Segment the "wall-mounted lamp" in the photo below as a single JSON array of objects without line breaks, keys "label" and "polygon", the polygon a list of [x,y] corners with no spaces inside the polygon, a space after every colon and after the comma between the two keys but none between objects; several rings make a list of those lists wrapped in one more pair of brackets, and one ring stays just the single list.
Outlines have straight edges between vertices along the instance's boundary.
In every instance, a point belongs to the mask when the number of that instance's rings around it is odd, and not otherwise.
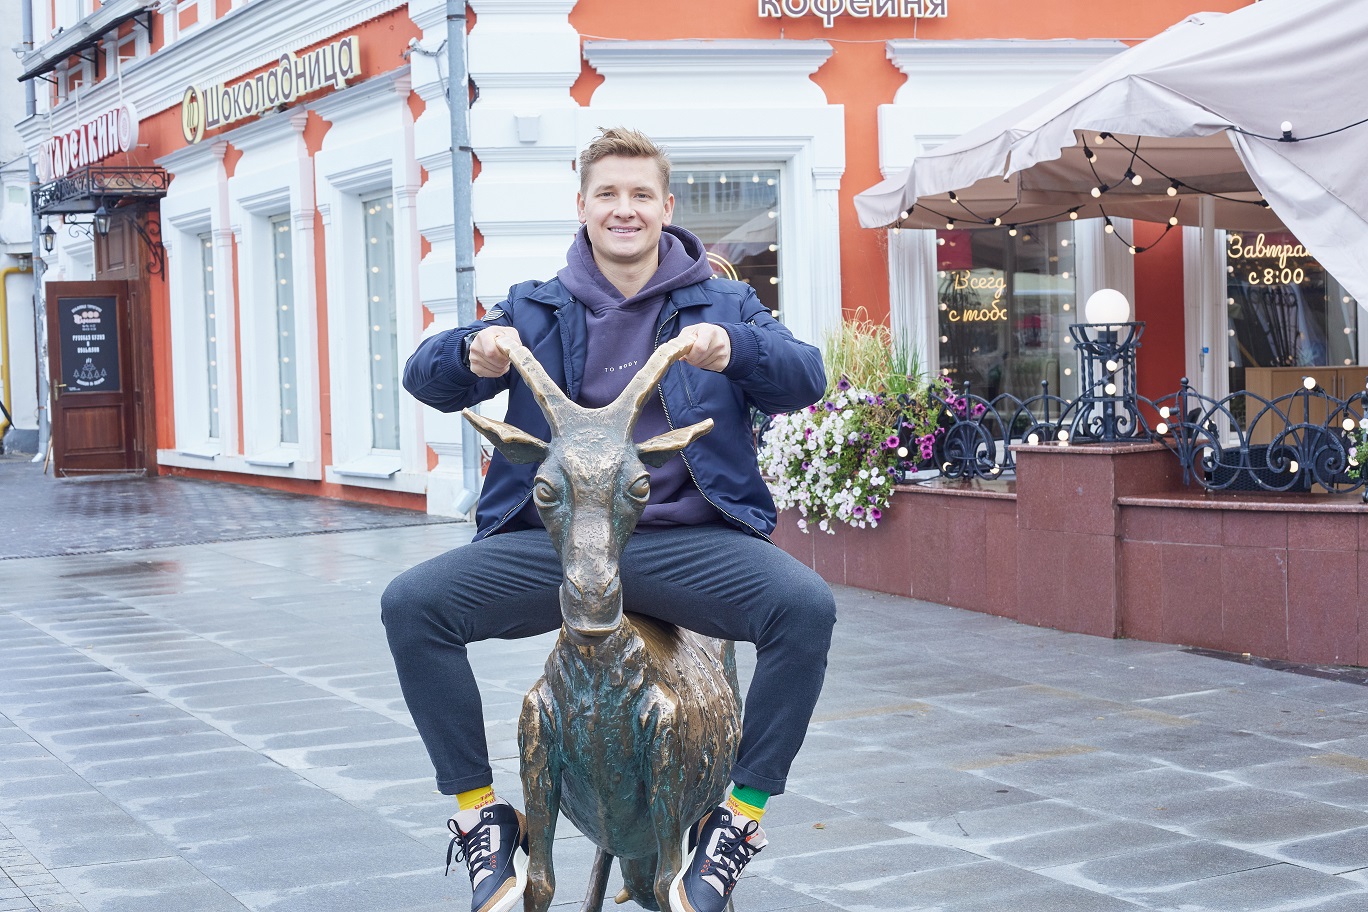
[{"label": "wall-mounted lamp", "polygon": [[110,231],[111,217],[105,206],[102,203],[93,216],[93,223],[95,232],[101,237],[107,237]]},{"label": "wall-mounted lamp", "polygon": [[55,240],[56,232],[49,223],[40,232],[43,249],[47,253],[52,253],[55,246]]}]

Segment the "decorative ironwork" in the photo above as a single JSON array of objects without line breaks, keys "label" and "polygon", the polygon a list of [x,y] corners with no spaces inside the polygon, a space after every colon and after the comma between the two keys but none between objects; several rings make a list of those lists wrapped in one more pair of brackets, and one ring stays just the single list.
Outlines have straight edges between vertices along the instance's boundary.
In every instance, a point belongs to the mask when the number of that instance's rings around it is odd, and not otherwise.
[{"label": "decorative ironwork", "polygon": [[142,218],[137,210],[128,214],[128,219],[146,247],[150,258],[147,267],[148,274],[165,276],[165,249],[162,244],[159,221],[148,218]]},{"label": "decorative ironwork", "polygon": [[169,188],[170,174],[160,167],[120,167],[96,165],[88,165],[40,186],[31,192],[33,211],[39,215],[49,215],[94,212],[102,205],[113,205],[126,200],[153,201],[165,196]]},{"label": "decorative ironwork", "polygon": [[1072,324],[1069,330],[1075,341],[1080,373],[1080,395],[1073,403],[1070,433],[1072,442],[1114,442],[1148,439],[1149,433],[1140,411],[1136,383],[1135,355],[1146,324],[1133,322],[1117,324]]},{"label": "decorative ironwork", "polygon": [[519,722],[522,781],[527,812],[529,859],[524,907],[531,912],[547,912],[554,894],[552,849],[558,815],[562,812],[598,848],[583,909],[601,909],[611,860],[618,857],[624,885],[618,903],[632,899],[645,908],[670,908],[669,887],[682,865],[682,833],[723,797],[740,736],[739,692],[732,645],[624,612],[617,562],[644,509],[649,481],[645,465],[660,465],[713,427],[710,419],[633,445],[632,428],[667,368],[690,351],[691,343],[674,340],[660,347],[614,403],[599,409],[585,409],[568,400],[525,346],[514,346],[508,353],[547,417],[552,439],[546,442],[504,423],[467,411],[463,415],[512,463],[539,462],[532,498],[559,554],[565,577],[559,591],[564,625],[541,678],[525,698]]},{"label": "decorative ironwork", "polygon": [[[1329,395],[1309,378],[1301,389],[1272,400],[1242,390],[1217,401],[1200,394],[1183,378],[1179,391],[1152,403],[1163,422],[1156,426],[1157,437],[1180,459],[1185,484],[1195,482],[1210,491],[1309,492],[1315,487],[1342,494],[1365,486],[1352,462],[1368,457],[1368,453],[1350,455],[1354,446],[1351,436],[1359,429],[1368,409],[1368,389],[1343,400]],[[1368,487],[1364,490],[1364,502],[1368,502]]]}]

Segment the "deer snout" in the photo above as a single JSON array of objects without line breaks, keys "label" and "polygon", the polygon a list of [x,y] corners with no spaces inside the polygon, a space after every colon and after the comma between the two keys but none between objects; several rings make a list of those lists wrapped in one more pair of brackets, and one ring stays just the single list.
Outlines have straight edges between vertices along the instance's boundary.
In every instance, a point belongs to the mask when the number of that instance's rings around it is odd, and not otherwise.
[{"label": "deer snout", "polygon": [[564,577],[560,592],[563,618],[566,626],[581,636],[588,638],[600,638],[613,632],[620,624],[622,612],[622,600],[621,583],[618,574],[614,573],[608,578],[596,577],[586,578],[568,574]]}]

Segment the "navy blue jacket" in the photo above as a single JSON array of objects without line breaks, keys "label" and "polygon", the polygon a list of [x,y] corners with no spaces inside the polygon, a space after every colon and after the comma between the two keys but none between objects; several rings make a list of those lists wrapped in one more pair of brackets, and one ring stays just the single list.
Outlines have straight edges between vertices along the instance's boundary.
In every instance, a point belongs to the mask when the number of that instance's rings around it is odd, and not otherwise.
[{"label": "navy blue jacket", "polygon": [[[819,350],[796,339],[786,327],[774,319],[749,285],[737,281],[711,279],[670,292],[661,312],[655,340],[657,347],[691,324],[714,323],[728,331],[732,347],[731,362],[722,373],[703,370],[682,362],[672,365],[660,383],[671,428],[685,427],[711,416],[715,428],[683,450],[691,476],[706,499],[740,529],[766,539],[776,524],[775,505],[757,467],[749,407],[771,414],[793,411],[815,402],[825,391],[826,378]],[[506,301],[489,310],[484,320],[425,338],[406,364],[403,383],[418,400],[446,413],[466,408],[508,389],[507,422],[545,441],[551,438],[548,423],[520,375],[512,369],[499,378],[478,378],[461,358],[464,337],[492,325],[513,326],[546,371],[573,401],[578,395],[586,352],[584,307],[555,279],[545,283],[530,281],[512,287]],[[488,471],[478,506],[476,539],[514,528],[508,524],[529,501],[536,465],[513,465],[496,452]]]}]

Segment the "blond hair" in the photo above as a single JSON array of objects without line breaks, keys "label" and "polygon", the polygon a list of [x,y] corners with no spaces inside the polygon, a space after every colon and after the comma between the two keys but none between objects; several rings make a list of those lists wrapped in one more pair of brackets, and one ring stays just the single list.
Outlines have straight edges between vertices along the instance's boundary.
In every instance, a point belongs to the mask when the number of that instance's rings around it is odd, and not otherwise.
[{"label": "blond hair", "polygon": [[593,164],[606,157],[615,156],[630,158],[647,158],[654,161],[660,173],[662,196],[668,196],[671,171],[671,165],[666,151],[641,132],[623,127],[604,128],[600,126],[599,133],[582,152],[579,159],[581,193],[587,193],[590,171]]}]

